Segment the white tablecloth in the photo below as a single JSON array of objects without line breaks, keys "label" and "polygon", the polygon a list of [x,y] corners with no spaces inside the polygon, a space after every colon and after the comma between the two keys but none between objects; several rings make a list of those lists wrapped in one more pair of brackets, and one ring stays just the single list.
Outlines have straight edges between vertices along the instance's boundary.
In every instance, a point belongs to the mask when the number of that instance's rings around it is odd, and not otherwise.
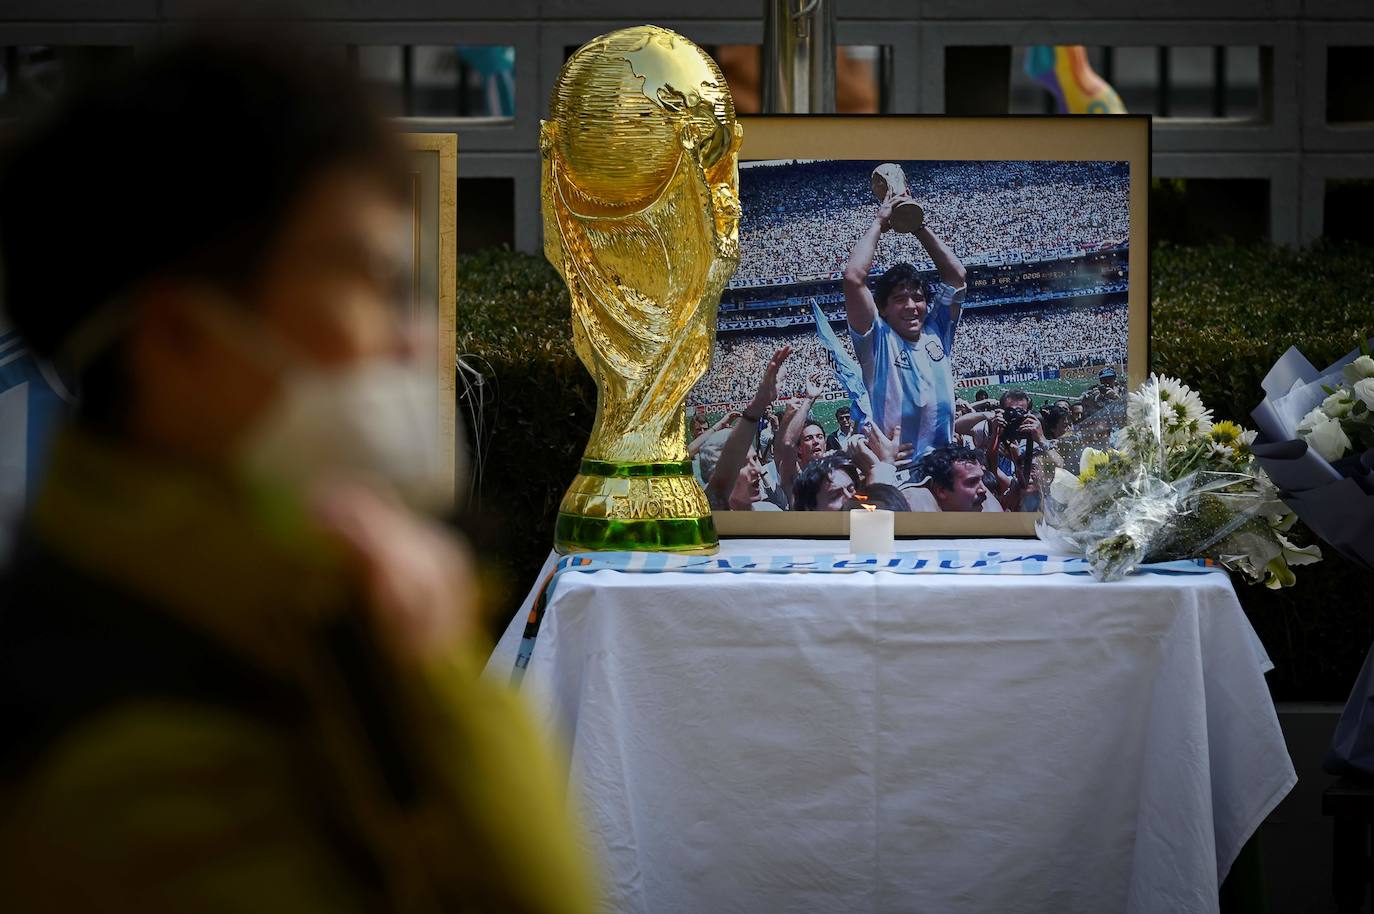
[{"label": "white tablecloth", "polygon": [[[580,806],[606,871],[611,910],[631,912],[1167,912],[1216,912],[1218,886],[1244,842],[1297,780],[1262,675],[1272,666],[1223,574],[1136,577],[1106,586],[1078,576],[635,574],[602,571],[563,575],[544,621],[522,688],[568,742]],[[804,554],[816,548],[799,540],[723,542],[725,554]],[[488,674],[508,679],[524,622],[522,610],[493,654]],[[955,547],[1025,550],[1026,541],[902,542],[898,548]]]}]

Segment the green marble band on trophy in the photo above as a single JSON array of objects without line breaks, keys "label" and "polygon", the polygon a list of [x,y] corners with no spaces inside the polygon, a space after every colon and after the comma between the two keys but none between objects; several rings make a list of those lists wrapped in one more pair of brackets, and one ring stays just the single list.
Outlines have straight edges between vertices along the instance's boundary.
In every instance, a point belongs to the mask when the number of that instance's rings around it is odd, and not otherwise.
[{"label": "green marble band on trophy", "polygon": [[714,553],[718,541],[709,505],[687,459],[682,406],[690,389],[710,365],[720,295],[738,263],[738,152],[742,133],[725,80],[716,63],[692,42],[664,28],[641,26],[598,37],[577,51],[565,64],[551,98],[549,119],[541,124],[542,196],[546,256],[562,275],[571,294],[574,347],[598,385],[598,411],[580,470],[561,502],[554,544],[559,552],[649,550]]}]

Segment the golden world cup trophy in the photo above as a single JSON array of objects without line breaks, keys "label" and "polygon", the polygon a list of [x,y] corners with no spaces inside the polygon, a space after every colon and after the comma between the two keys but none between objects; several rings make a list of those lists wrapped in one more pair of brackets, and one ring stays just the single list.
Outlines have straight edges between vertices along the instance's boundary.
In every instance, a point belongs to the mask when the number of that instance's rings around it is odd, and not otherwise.
[{"label": "golden world cup trophy", "polygon": [[686,454],[683,402],[710,364],[720,295],[738,263],[738,154],[742,133],[727,84],[717,64],[695,44],[670,30],[642,25],[597,37],[574,53],[560,72],[541,131],[543,220],[546,256],[562,275],[570,292],[575,350],[598,384],[598,412],[579,472],[561,502],[555,536],[557,551],[640,550],[714,553],[718,543],[709,505]]},{"label": "golden world cup trophy", "polygon": [[[878,201],[882,203],[889,193],[899,196],[907,195],[909,190],[905,174],[899,165],[892,163],[886,163],[875,168],[871,175],[871,187]],[[924,215],[922,207],[909,198],[896,202],[889,219],[889,224],[893,230],[903,233],[913,233],[924,224]]]}]

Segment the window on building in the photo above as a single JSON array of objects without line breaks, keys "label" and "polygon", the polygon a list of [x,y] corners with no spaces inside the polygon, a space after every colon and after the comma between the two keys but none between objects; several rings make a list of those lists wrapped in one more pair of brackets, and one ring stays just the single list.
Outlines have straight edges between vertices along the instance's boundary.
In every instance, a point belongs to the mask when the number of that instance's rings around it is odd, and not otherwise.
[{"label": "window on building", "polygon": [[[1210,46],[1085,46],[1086,64],[1114,90],[1128,112],[1150,114],[1158,118],[1196,118],[1262,122],[1268,118],[1268,47],[1219,45]],[[1050,72],[1046,57],[1029,47],[1010,48],[1010,59],[999,68],[1008,74],[1008,111],[1015,113],[1052,113],[1057,110],[1056,84],[1067,76],[1062,72]],[[976,71],[961,73],[962,79],[976,79]],[[947,64],[947,94],[951,91]]]},{"label": "window on building", "polygon": [[1182,245],[1208,244],[1228,240],[1239,242],[1261,241],[1268,239],[1270,186],[1268,179],[1200,178],[1157,178],[1152,181],[1149,204],[1150,240],[1153,244],[1164,241]]},{"label": "window on building", "polygon": [[72,46],[41,45],[37,46],[0,46],[0,119],[20,116],[52,103],[71,87],[99,77],[109,69],[132,55],[133,48],[125,46]]},{"label": "window on building", "polygon": [[1327,239],[1374,244],[1374,224],[1369,217],[1374,205],[1374,178],[1330,180],[1326,183],[1324,198],[1323,234]]},{"label": "window on building", "polygon": [[515,50],[512,46],[492,45],[411,45],[389,46],[365,45],[348,47],[347,53],[363,80],[374,88],[391,115],[405,117],[512,118],[515,113]]},{"label": "window on building", "polygon": [[508,177],[460,178],[458,182],[458,253],[470,253],[481,249],[500,246],[514,247],[515,181]]},{"label": "window on building", "polygon": [[1326,119],[1328,123],[1349,125],[1374,123],[1374,70],[1370,67],[1374,58],[1374,46],[1332,46],[1327,48],[1326,89]]}]

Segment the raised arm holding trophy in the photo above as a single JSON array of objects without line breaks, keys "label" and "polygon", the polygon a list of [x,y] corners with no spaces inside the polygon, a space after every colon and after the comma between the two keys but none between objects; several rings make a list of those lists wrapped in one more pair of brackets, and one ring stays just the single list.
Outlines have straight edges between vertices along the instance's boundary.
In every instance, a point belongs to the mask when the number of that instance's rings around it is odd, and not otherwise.
[{"label": "raised arm holding trophy", "polygon": [[896,198],[888,221],[892,230],[902,233],[913,233],[924,224],[924,212],[922,207],[910,198],[909,190],[904,172],[897,163],[884,163],[873,170],[870,180],[874,194],[880,204],[884,203],[890,196]]}]

